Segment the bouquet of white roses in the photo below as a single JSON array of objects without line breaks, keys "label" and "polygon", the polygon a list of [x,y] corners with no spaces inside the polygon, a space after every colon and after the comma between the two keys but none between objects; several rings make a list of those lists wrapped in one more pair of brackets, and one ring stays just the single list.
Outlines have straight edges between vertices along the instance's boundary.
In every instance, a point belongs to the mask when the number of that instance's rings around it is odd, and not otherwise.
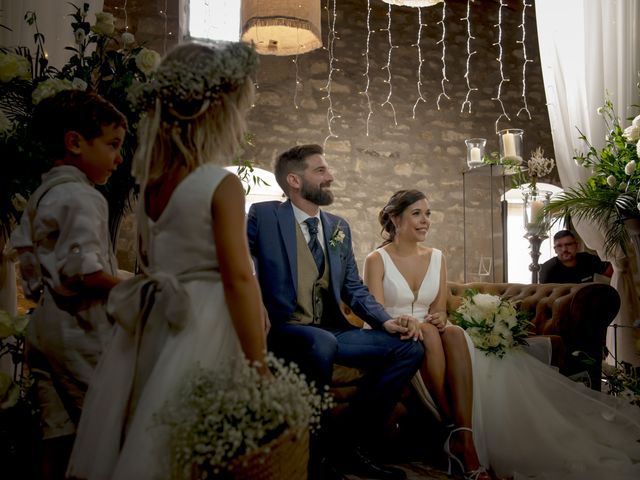
[{"label": "bouquet of white roses", "polygon": [[462,303],[452,315],[457,325],[466,330],[476,347],[487,354],[493,354],[502,358],[508,350],[527,343],[526,339],[531,323],[526,312],[518,311],[514,302],[508,299],[503,299],[495,295],[479,293],[472,289],[466,289],[463,295]]},{"label": "bouquet of white roses", "polygon": [[184,384],[174,401],[167,404],[159,416],[159,422],[171,428],[171,479],[211,478],[228,472],[234,465],[234,459],[264,450],[265,454],[269,453],[266,445],[290,429],[313,429],[319,426],[321,412],[333,405],[328,393],[319,394],[313,384],[308,384],[295,364],[286,365],[269,353],[268,364],[272,373],[271,377],[262,376],[244,360],[231,368],[222,368],[215,371],[197,368]]}]

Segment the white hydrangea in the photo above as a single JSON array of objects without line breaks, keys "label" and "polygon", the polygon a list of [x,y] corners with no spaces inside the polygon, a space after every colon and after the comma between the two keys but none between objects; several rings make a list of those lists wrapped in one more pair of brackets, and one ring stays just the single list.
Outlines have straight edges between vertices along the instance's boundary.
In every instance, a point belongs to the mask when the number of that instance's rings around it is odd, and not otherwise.
[{"label": "white hydrangea", "polygon": [[66,79],[50,78],[40,83],[39,83],[32,93],[32,101],[35,106],[44,99],[54,95],[59,92],[64,90],[75,89],[72,81]]},{"label": "white hydrangea", "polygon": [[25,57],[11,52],[4,53],[0,51],[0,82],[8,82],[14,79],[20,79],[27,80],[31,79],[31,64]]}]

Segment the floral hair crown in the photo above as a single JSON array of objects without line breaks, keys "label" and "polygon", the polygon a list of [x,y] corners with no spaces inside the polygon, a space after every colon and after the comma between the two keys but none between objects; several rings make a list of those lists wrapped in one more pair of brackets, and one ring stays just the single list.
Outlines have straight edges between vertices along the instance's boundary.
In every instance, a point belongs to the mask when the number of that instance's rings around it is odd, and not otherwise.
[{"label": "floral hair crown", "polygon": [[151,81],[143,85],[131,94],[131,101],[140,109],[151,110],[158,100],[176,120],[191,120],[205,111],[211,103],[217,101],[221,95],[234,90],[243,84],[247,77],[257,70],[258,56],[253,48],[243,43],[217,41],[206,44],[213,52],[208,55],[200,55],[195,58],[173,58],[163,61]]}]

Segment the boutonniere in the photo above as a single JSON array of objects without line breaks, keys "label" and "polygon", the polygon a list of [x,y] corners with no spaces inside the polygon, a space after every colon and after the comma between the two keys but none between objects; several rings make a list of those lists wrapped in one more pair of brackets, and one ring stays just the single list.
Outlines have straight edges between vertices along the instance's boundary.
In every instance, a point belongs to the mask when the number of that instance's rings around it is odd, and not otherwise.
[{"label": "boutonniere", "polygon": [[344,241],[345,237],[345,234],[341,227],[340,221],[336,227],[329,241],[329,245],[334,248],[336,248],[342,245]]}]

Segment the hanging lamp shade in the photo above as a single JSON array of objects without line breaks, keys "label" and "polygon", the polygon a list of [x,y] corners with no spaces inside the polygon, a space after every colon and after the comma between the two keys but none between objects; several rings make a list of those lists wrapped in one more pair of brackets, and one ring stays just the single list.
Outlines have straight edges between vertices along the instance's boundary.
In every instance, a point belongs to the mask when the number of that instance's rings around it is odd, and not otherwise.
[{"label": "hanging lamp shade", "polygon": [[294,55],[309,52],[322,46],[321,33],[321,9],[320,0],[242,0],[241,7],[242,34],[241,40],[248,43],[254,43],[257,53],[267,55]]},{"label": "hanging lamp shade", "polygon": [[413,7],[427,7],[435,5],[444,1],[442,0],[383,0],[385,3],[393,5]]}]

